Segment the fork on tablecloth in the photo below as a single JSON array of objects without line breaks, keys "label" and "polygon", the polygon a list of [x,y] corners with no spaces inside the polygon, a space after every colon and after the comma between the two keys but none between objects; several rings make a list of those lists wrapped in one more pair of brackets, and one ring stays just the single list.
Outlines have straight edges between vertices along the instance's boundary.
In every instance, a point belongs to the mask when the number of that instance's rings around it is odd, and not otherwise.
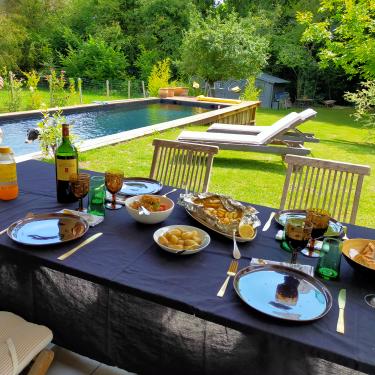
[{"label": "fork on tablecloth", "polygon": [[229,282],[230,277],[235,276],[238,268],[238,261],[236,260],[232,260],[228,269],[227,273],[227,277],[217,294],[218,297],[223,297],[225,293],[227,286]]}]

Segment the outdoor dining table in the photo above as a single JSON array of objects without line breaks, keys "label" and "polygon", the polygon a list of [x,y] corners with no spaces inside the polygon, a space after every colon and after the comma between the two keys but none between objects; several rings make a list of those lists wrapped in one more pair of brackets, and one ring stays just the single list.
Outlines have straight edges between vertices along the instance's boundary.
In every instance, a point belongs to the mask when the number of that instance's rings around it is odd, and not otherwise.
[{"label": "outdoor dining table", "polygon": [[[176,205],[172,215],[162,224],[146,225],[135,222],[125,210],[107,211],[104,222],[88,230],[86,237],[97,232],[103,232],[102,236],[62,262],[56,258],[80,241],[45,247],[33,247],[17,244],[6,235],[0,236],[0,309],[14,312],[29,320],[46,325],[52,329],[55,343],[97,360],[143,374],[175,373],[182,374],[238,374],[352,373],[341,366],[367,373],[375,373],[375,310],[365,304],[363,297],[370,292],[375,292],[375,283],[352,269],[343,258],[341,266],[341,278],[337,281],[323,281],[333,296],[333,306],[326,316],[314,322],[299,324],[283,321],[263,315],[243,303],[230,285],[223,299],[215,296],[225,278],[232,252],[232,241],[207,229],[212,243],[200,253],[188,256],[179,256],[165,252],[153,241],[153,232],[164,225],[185,224],[205,228],[188,216],[183,207]],[[54,165],[33,160],[17,164],[20,190],[19,198],[12,201],[0,201],[0,230],[29,213],[55,212],[64,208],[76,209],[76,204],[62,205],[56,202]],[[275,222],[267,232],[259,231],[254,241],[239,245],[242,255],[238,268],[248,267],[251,257],[287,261],[291,255],[281,249],[274,236],[279,228]],[[347,302],[345,312],[346,331],[344,335],[336,333],[338,312],[337,297],[341,288],[347,289]],[[348,237],[375,238],[375,230],[348,224]],[[264,224],[274,208],[253,205],[259,212],[260,219]],[[299,255],[299,262],[314,265],[317,260]],[[179,195],[178,191],[169,196],[176,202]]]}]

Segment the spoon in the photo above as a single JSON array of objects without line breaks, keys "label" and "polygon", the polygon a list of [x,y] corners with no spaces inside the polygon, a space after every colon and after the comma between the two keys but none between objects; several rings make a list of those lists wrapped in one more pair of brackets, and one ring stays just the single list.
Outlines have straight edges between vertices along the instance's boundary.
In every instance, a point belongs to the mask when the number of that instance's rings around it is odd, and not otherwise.
[{"label": "spoon", "polygon": [[236,238],[235,233],[236,235],[236,231],[237,230],[233,229],[233,258],[238,260],[239,259],[241,258],[241,254],[238,248],[237,241],[236,243]]},{"label": "spoon", "polygon": [[138,210],[138,214],[141,215],[149,216],[150,215],[150,211],[145,208],[144,206],[140,206]]},{"label": "spoon", "polygon": [[176,189],[178,188],[175,188],[171,190],[172,191],[167,192],[161,196],[167,197],[166,196],[168,195],[178,190]]},{"label": "spoon", "polygon": [[365,301],[370,307],[375,308],[375,294],[369,294],[364,297]]},{"label": "spoon", "polygon": [[347,228],[348,230],[347,226],[343,226],[344,236],[341,238],[344,240],[348,240],[349,239],[347,235]]}]

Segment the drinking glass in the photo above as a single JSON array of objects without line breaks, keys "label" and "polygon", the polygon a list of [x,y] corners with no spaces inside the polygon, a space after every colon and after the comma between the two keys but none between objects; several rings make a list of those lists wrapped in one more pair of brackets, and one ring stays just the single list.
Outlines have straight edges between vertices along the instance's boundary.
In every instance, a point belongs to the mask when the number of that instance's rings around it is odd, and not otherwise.
[{"label": "drinking glass", "polygon": [[79,211],[83,211],[83,198],[88,194],[90,182],[90,175],[86,173],[80,173],[76,174],[76,173],[71,175],[69,180],[70,182],[71,190],[74,196],[79,199],[79,206],[77,210]]},{"label": "drinking glass", "polygon": [[116,203],[116,193],[121,190],[123,184],[124,174],[122,171],[116,170],[110,170],[106,172],[105,173],[105,184],[107,189],[112,195],[112,199],[111,203],[107,203],[105,207],[108,209],[114,210],[119,209],[122,207],[121,205]]},{"label": "drinking glass", "polygon": [[101,216],[105,216],[105,205],[104,207],[105,199],[105,180],[103,176],[93,176],[90,181],[89,200],[88,212],[94,215]]},{"label": "drinking glass", "polygon": [[305,256],[312,257],[319,257],[320,251],[314,249],[314,245],[316,240],[324,235],[328,228],[331,215],[328,211],[321,209],[314,208],[306,210],[306,221],[312,223],[313,227],[311,237],[309,244],[306,248],[301,251]]},{"label": "drinking glass", "polygon": [[323,242],[321,253],[318,261],[316,269],[316,273],[324,279],[329,280],[338,278],[340,274],[340,269],[342,250],[342,243],[340,240],[333,238],[325,238]]},{"label": "drinking glass", "polygon": [[286,225],[285,233],[286,241],[292,251],[291,261],[292,265],[296,263],[298,251],[300,251],[306,247],[311,236],[312,228],[313,228],[312,224],[304,219],[292,218],[287,220]]}]

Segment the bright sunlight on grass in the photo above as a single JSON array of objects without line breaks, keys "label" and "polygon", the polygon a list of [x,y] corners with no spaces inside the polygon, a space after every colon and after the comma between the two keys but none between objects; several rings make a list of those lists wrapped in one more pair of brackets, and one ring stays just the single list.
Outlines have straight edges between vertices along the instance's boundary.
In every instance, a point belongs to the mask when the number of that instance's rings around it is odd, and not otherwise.
[{"label": "bright sunlight on grass", "polygon": [[[250,152],[228,151],[220,151],[214,161],[213,171],[209,191],[230,195],[234,198],[252,203],[275,207],[279,206],[286,168],[281,160],[280,156]],[[347,109],[335,109],[317,108],[318,114],[315,119],[299,127],[301,131],[314,132],[316,137],[320,139],[320,143],[310,143],[305,146],[312,149],[312,156],[316,157],[353,163],[369,165],[374,171],[375,165],[375,148],[374,144],[367,143],[368,131],[361,128],[350,116],[351,110]],[[127,176],[148,176],[153,152],[152,138],[176,139],[182,129],[178,128],[121,144],[106,147],[86,152],[81,155],[80,167],[102,172],[113,166],[121,167]],[[375,228],[375,176],[365,177],[357,220],[358,225]],[[258,125],[270,125],[288,112],[260,109],[256,117]],[[186,129],[205,131],[207,126],[191,126]]]}]

